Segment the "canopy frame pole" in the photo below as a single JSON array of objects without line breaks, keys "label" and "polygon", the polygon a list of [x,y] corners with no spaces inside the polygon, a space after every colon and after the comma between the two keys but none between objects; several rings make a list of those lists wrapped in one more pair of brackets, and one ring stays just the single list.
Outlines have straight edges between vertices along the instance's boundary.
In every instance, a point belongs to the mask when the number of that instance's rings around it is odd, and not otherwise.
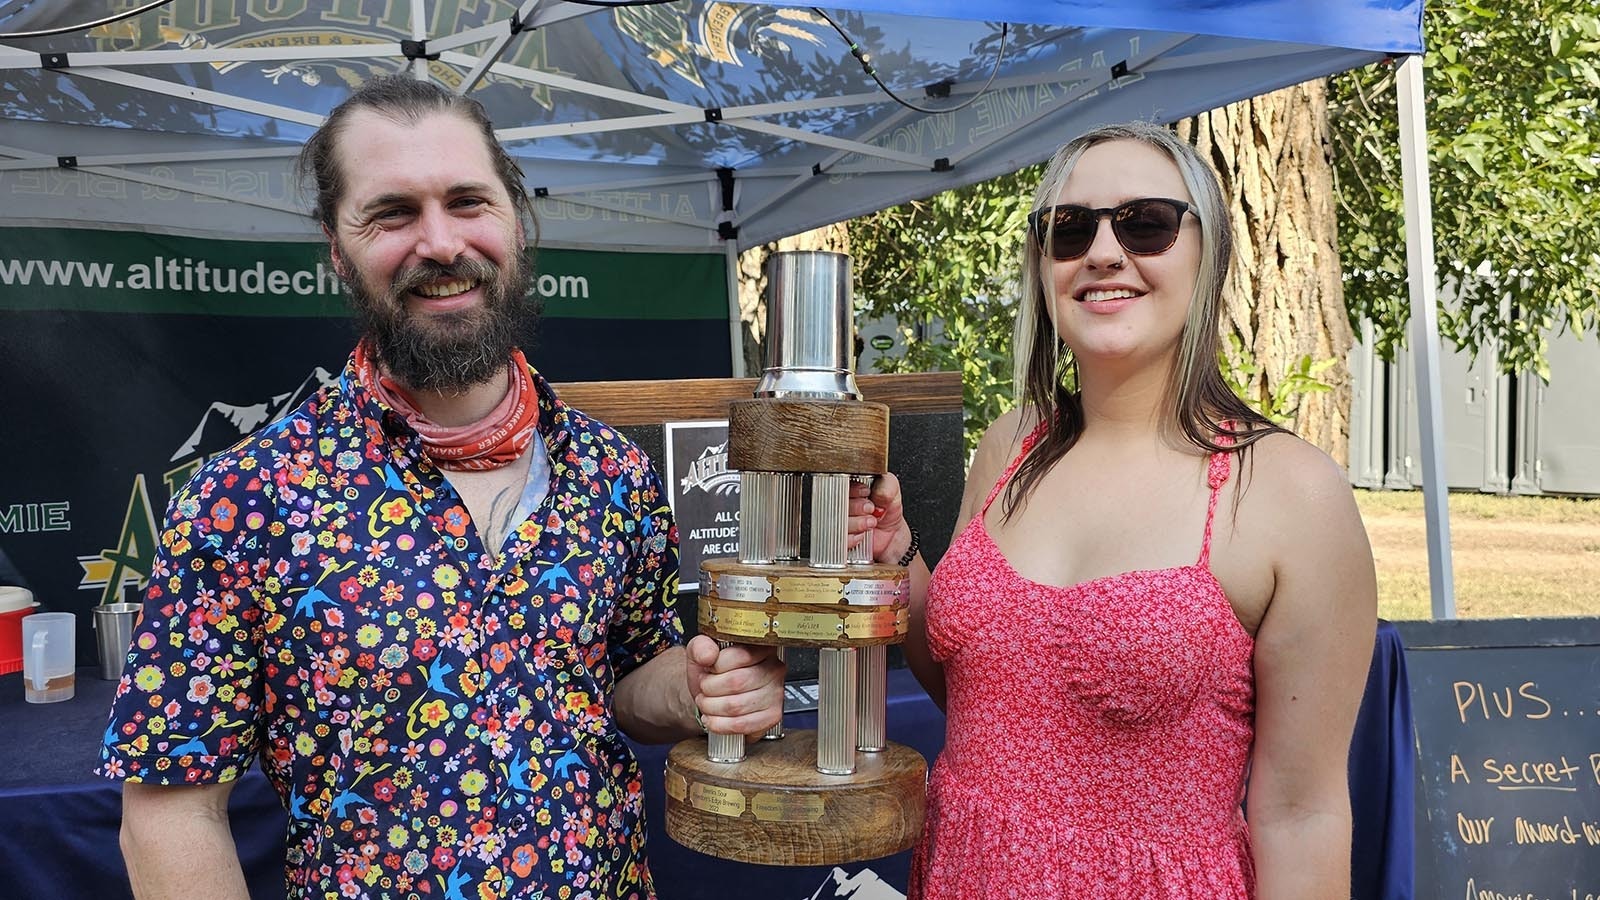
[{"label": "canopy frame pole", "polygon": [[[427,38],[427,11],[425,5],[425,0],[411,0],[410,6],[411,30],[412,41],[425,42]],[[428,60],[419,57],[411,60],[410,74],[413,79],[424,82],[429,81]]]},{"label": "canopy frame pole", "polygon": [[[1104,89],[1114,90],[1117,79],[1111,68],[1087,71],[1082,79],[1074,79],[1074,86],[1058,100],[1010,123],[1004,130],[998,132],[982,143],[975,143],[951,158],[952,164],[957,166],[1038,121],[1060,114],[1088,95]],[[1126,61],[1128,75],[1141,74],[1144,68],[1192,40],[1194,35],[1179,35],[1159,41],[1154,49],[1143,51]]]},{"label": "canopy frame pole", "polygon": [[740,280],[738,240],[733,238],[728,238],[723,240],[726,264],[731,358],[731,373],[734,378],[747,378],[743,349],[742,319],[739,294]]},{"label": "canopy frame pole", "polygon": [[[534,70],[497,61],[489,67],[495,74],[595,97],[657,109],[659,113],[592,122],[570,122],[497,129],[495,134],[504,142],[642,128],[653,128],[703,123],[708,120],[705,109],[640,93],[587,82],[565,75]],[[933,158],[796,128],[745,118],[730,117],[719,111],[719,123],[728,126],[871,157],[900,162],[917,170],[933,166]],[[446,62],[470,68],[477,66],[481,58],[466,53],[450,52],[440,56]],[[759,107],[764,113],[775,114],[801,104],[764,104]],[[856,95],[862,103],[884,102],[870,94]]]},{"label": "canopy frame pole", "polygon": [[202,104],[208,103],[220,107],[298,123],[317,128],[325,122],[325,116],[280,105],[257,101],[225,93],[102,67],[74,68],[64,70],[68,78],[90,78]]},{"label": "canopy frame pole", "polygon": [[549,188],[552,196],[562,193],[582,193],[612,191],[630,191],[646,188],[665,187],[685,185],[698,187],[715,183],[715,176],[708,177],[704,169],[687,173],[578,184],[568,184]]},{"label": "canopy frame pole", "polygon": [[[324,59],[347,60],[401,56],[401,46],[397,41],[366,44],[250,48],[214,47],[136,51],[87,51],[70,53],[72,68],[66,71],[78,71],[84,68],[108,68],[121,70],[129,67],[186,64],[211,64],[220,66],[243,63],[317,60]],[[40,68],[39,54],[22,51],[10,45],[0,45],[0,70],[36,70]]]},{"label": "canopy frame pole", "polygon": [[1418,404],[1421,463],[1432,613],[1434,619],[1454,619],[1456,615],[1448,508],[1448,492],[1441,439],[1444,433],[1440,377],[1440,348],[1430,186],[1426,151],[1427,143],[1422,57],[1410,54],[1398,66],[1397,82],[1408,281],[1412,331],[1411,335]]},{"label": "canopy frame pole", "polygon": [[[991,89],[1000,90],[1020,86],[1071,82],[1072,88],[1051,105],[998,130],[989,140],[974,145],[947,160],[953,166],[957,166],[1037,121],[1071,106],[1084,96],[1111,85],[1114,80],[1110,69],[1094,72],[1086,72],[1079,77],[1069,77],[1078,73],[1056,73],[1045,78],[1007,79],[996,82]],[[819,163],[818,172],[799,174],[780,190],[770,195],[758,206],[746,211],[747,220],[812,184],[816,174],[828,172],[835,164],[849,156],[851,152],[842,150]],[[1156,49],[1130,58],[1129,73],[1138,72],[1190,40],[1193,36],[1183,36],[1160,42]],[[899,114],[889,117],[867,132],[855,137],[856,142],[866,142],[897,126],[912,113],[903,109]],[[959,85],[952,93],[976,92],[979,84]],[[765,107],[746,107],[730,111],[745,114],[767,111]]]},{"label": "canopy frame pole", "polygon": [[[886,96],[881,89],[866,92],[725,107],[723,108],[724,120],[758,117],[792,112],[811,111],[821,109],[839,109],[886,104]],[[988,86],[987,94],[1013,88],[1037,88],[1043,86],[1075,86],[1092,78],[1087,70],[1071,70],[997,78]],[[982,81],[955,82],[949,86],[950,99],[979,94],[984,86]],[[953,109],[933,112],[937,116],[955,110]],[[922,114],[908,108],[904,111],[909,114]]]},{"label": "canopy frame pole", "polygon": [[[242,203],[297,215],[305,215],[306,211],[292,204],[267,198],[252,197],[227,188],[192,184],[176,179],[114,167],[95,157],[80,158],[75,170],[85,174],[163,188],[211,198]],[[0,154],[18,156],[18,159],[0,160],[0,171],[34,170],[55,169],[60,167],[60,160],[0,144]],[[284,155],[278,151],[271,151],[272,156]]]},{"label": "canopy frame pole", "polygon": [[[759,204],[746,211],[745,220],[751,219],[808,185],[813,184],[819,175],[826,175],[833,164],[851,155],[845,151],[837,151],[818,164],[816,169],[792,177],[789,183],[771,194]],[[857,140],[866,141],[872,140],[882,133],[898,126],[912,115],[912,110],[904,110],[887,118],[881,123],[858,136]]]},{"label": "canopy frame pole", "polygon": [[308,216],[307,210],[287,201],[280,201],[264,197],[253,197],[233,190],[189,183],[173,178],[167,178],[145,173],[134,172],[119,168],[79,165],[78,171],[113,179],[153,186],[200,196],[244,204],[300,216]]},{"label": "canopy frame pole", "polygon": [[[540,4],[542,0],[526,0],[518,8],[510,22],[493,41],[458,87],[457,93],[464,96],[478,85],[494,64],[498,63],[514,39],[527,29],[527,24]],[[452,44],[448,49],[468,45],[464,43],[459,45]]]},{"label": "canopy frame pole", "polygon": [[[295,157],[300,153],[300,147],[293,147],[252,150],[222,151],[218,150],[206,151],[118,154],[99,156],[77,155],[78,167],[99,166],[180,164],[193,162],[226,161]],[[36,154],[0,145],[0,154],[15,159],[0,159],[0,171],[56,168],[60,166],[59,157]]]},{"label": "canopy frame pole", "polygon": [[571,190],[549,189],[548,198],[573,206],[582,207],[617,213],[635,218],[673,225],[681,225],[686,227],[716,231],[720,220],[706,221],[698,219],[691,220],[674,217],[665,214],[639,210],[620,203],[606,202],[584,197]]}]

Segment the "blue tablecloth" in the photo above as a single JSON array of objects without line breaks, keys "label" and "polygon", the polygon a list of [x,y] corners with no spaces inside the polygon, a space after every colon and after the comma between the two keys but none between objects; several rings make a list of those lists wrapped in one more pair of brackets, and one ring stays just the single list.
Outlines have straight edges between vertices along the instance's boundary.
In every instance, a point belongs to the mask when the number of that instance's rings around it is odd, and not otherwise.
[{"label": "blue tablecloth", "polygon": [[1412,722],[1411,704],[1402,641],[1393,624],[1380,621],[1369,675],[1351,746],[1349,768],[1354,829],[1352,847],[1352,896],[1358,900],[1411,900],[1414,895],[1414,810],[1416,783],[1416,745]]},{"label": "blue tablecloth", "polygon": [[[21,675],[0,676],[0,880],[0,900],[67,900],[80,897],[113,900],[130,896],[118,845],[120,795],[118,786],[92,776],[114,685],[87,669],[79,671],[75,699],[54,705],[24,704]],[[1354,824],[1353,895],[1358,900],[1405,900],[1412,897],[1413,742],[1403,654],[1398,635],[1387,623],[1381,625],[1350,760]],[[638,746],[649,808],[649,854],[661,900],[795,900],[836,896],[828,867],[781,868],[728,863],[681,847],[663,832],[663,772],[667,746]],[[282,900],[284,813],[264,776],[255,768],[235,788],[229,805],[233,830],[253,899]],[[931,760],[943,743],[944,719],[904,669],[890,672],[889,738],[917,749]],[[867,867],[887,884],[903,892],[908,880],[909,852],[845,867],[852,875]],[[789,716],[790,728],[815,727],[814,713]]]}]

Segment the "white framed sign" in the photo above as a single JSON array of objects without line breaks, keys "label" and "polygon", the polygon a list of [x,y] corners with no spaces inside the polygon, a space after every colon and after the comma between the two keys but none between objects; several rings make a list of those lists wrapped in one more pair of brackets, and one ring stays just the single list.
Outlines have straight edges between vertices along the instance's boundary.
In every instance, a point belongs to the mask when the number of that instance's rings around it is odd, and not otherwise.
[{"label": "white framed sign", "polygon": [[679,534],[680,574],[680,591],[698,590],[701,560],[738,555],[738,541],[740,486],[739,472],[728,468],[728,420],[707,420],[664,423],[664,438],[669,499]]}]

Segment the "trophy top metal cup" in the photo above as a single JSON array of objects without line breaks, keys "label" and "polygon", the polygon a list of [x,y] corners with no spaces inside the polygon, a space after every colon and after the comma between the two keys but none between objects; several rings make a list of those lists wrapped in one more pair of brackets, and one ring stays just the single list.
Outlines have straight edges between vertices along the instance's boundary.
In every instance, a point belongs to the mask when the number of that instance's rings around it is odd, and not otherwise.
[{"label": "trophy top metal cup", "polygon": [[[714,734],[680,743],[669,754],[666,776],[667,833],[683,845],[722,858],[773,865],[829,865],[890,855],[913,845],[922,829],[927,764],[917,751],[886,741],[885,647],[904,640],[908,624],[909,576],[905,567],[873,563],[869,543],[847,546],[849,486],[887,471],[888,406],[862,401],[854,374],[850,257],[836,253],[792,252],[774,254],[767,262],[769,324],[766,369],[751,400],[735,402],[730,408],[729,465],[741,473],[739,556],[701,562],[699,630],[723,643],[817,647],[819,684],[818,728],[784,733],[780,725],[762,741],[747,745],[745,736]],[[804,483],[810,481],[809,505],[802,504]]]},{"label": "trophy top metal cup", "polygon": [[850,258],[843,254],[818,251],[774,253],[767,262],[769,324],[766,367],[754,394],[755,398],[800,397],[842,400],[862,400],[852,367],[854,338]]}]

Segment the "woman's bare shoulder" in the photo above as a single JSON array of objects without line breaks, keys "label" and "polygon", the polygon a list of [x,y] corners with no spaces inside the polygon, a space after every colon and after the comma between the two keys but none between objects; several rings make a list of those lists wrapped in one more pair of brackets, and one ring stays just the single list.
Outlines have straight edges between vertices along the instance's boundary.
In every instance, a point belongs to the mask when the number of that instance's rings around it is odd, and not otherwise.
[{"label": "woman's bare shoulder", "polygon": [[1246,502],[1263,509],[1274,518],[1298,519],[1304,525],[1309,514],[1315,522],[1329,515],[1348,515],[1355,512],[1352,491],[1346,470],[1321,449],[1297,436],[1286,432],[1276,432],[1262,437],[1250,446],[1246,486]]},{"label": "woman's bare shoulder", "polygon": [[[1272,570],[1272,597],[1258,634],[1258,653],[1269,647],[1283,648],[1321,628],[1323,641],[1335,626],[1328,617],[1371,623],[1376,591],[1371,548],[1346,470],[1321,449],[1291,434],[1272,434],[1252,444],[1239,520],[1253,547],[1257,547]],[[1371,624],[1363,624],[1344,634],[1362,633],[1370,642]]]},{"label": "woman's bare shoulder", "polygon": [[1026,437],[1037,425],[1038,417],[1030,407],[1014,409],[1003,414],[993,421],[984,432],[970,462],[965,489],[956,527],[957,534],[978,510],[990,487],[995,484],[1019,453]]},{"label": "woman's bare shoulder", "polygon": [[1010,445],[1019,446],[1024,438],[1037,426],[1039,419],[1037,409],[1030,405],[1016,407],[1000,415],[986,429],[984,439],[1004,442]]},{"label": "woman's bare shoulder", "polygon": [[1020,406],[1001,415],[990,424],[981,438],[973,460],[972,469],[975,474],[981,472],[997,477],[1020,451],[1024,440],[1037,426],[1039,419],[1036,409],[1031,406]]}]

